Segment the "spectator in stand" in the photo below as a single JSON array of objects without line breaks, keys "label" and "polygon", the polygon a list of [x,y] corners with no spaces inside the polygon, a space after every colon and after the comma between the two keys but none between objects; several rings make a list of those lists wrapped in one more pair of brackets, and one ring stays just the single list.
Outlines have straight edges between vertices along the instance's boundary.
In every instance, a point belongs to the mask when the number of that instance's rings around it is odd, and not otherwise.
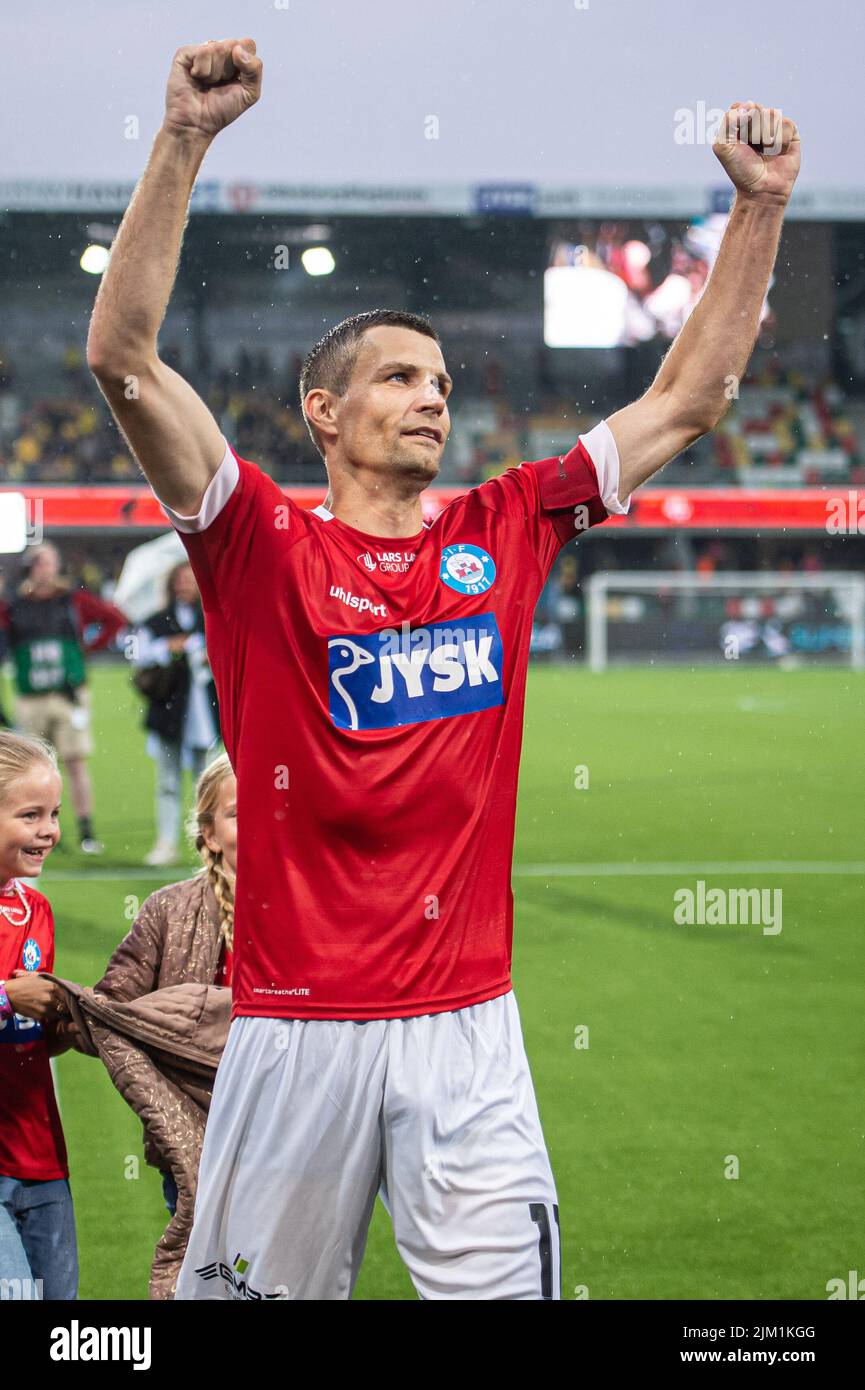
[{"label": "spectator in stand", "polygon": [[245,347],[241,347],[238,352],[235,373],[235,385],[241,391],[250,390],[254,383],[254,371],[252,358],[249,352]]},{"label": "spectator in stand", "polygon": [[802,560],[802,570],[806,573],[819,573],[824,567],[819,552],[812,546],[808,546],[805,551]]},{"label": "spectator in stand", "polygon": [[489,357],[484,365],[482,375],[484,397],[497,398],[503,394],[503,380],[501,364],[498,359]]},{"label": "spectator in stand", "polygon": [[576,555],[568,552],[562,556],[556,568],[557,590],[551,601],[551,617],[560,624],[564,649],[569,656],[575,656],[579,651],[581,639],[581,616],[582,608],[580,592],[579,567]]},{"label": "spectator in stand", "polygon": [[[68,775],[73,805],[77,816],[80,847],[86,854],[100,854],[104,847],[93,831],[93,796],[87,761],[94,751],[91,727],[90,692],[86,682],[85,656],[106,647],[127,624],[126,616],[114,606],[61,576],[59,550],[48,542],[35,546],[26,562],[24,579],[8,606],[8,637],[17,694],[16,723],[21,732],[40,737],[54,745]],[[82,638],[86,628],[97,623],[101,631],[87,641]]]},{"label": "spectator in stand", "polygon": [[187,767],[197,779],[205,767],[208,753],[220,737],[219,712],[216,691],[206,654],[203,615],[197,581],[187,560],[172,567],[166,582],[166,606],[146,620],[137,631],[135,664],[138,674],[137,686],[149,701],[143,724],[148,731],[146,751],[156,762],[156,806],[157,842],[146,858],[147,865],[162,866],[178,863],[178,839],[181,818],[182,772]]},{"label": "spectator in stand", "polygon": [[63,370],[64,382],[67,394],[73,399],[80,396],[89,397],[86,362],[80,346],[76,343],[71,343],[66,346],[63,353]]},{"label": "spectator in stand", "polygon": [[5,450],[18,435],[20,425],[21,407],[20,399],[14,388],[14,379],[4,351],[0,348],[0,449]]}]

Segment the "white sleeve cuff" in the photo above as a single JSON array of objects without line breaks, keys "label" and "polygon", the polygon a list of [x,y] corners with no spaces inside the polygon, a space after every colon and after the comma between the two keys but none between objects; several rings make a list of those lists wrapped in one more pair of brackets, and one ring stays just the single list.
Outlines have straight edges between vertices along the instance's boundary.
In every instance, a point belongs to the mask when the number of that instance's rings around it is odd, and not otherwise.
[{"label": "white sleeve cuff", "polygon": [[614,438],[605,420],[603,420],[586,434],[578,437],[593,461],[598,478],[600,495],[608,514],[627,514],[630,508],[630,496],[624,504],[619,499],[618,494],[620,471],[619,456]]},{"label": "white sleeve cuff", "polygon": [[199,512],[193,516],[184,516],[175,511],[159,499],[163,511],[176,530],[186,533],[194,533],[202,531],[212,524],[227,503],[237,484],[239,477],[239,469],[237,460],[225,440],[225,453],[218,469],[207,485]]}]

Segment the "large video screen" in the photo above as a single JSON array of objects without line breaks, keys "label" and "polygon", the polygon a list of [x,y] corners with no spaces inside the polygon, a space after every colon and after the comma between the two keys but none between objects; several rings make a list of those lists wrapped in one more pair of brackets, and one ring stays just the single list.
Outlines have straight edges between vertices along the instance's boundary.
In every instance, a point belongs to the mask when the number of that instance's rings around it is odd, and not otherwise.
[{"label": "large video screen", "polygon": [[[544,342],[550,348],[608,348],[634,345],[657,338],[673,340],[699,300],[717,256],[728,214],[713,214],[688,224],[605,222],[580,224],[578,241],[557,235],[551,237],[544,279]],[[768,298],[764,304],[761,323],[769,313]]]}]

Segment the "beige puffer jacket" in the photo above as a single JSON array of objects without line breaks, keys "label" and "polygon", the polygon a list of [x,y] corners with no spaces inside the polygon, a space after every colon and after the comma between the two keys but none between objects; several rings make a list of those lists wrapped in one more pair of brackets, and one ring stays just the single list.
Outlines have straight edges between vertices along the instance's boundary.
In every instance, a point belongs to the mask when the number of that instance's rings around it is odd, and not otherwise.
[{"label": "beige puffer jacket", "polygon": [[156,1247],[151,1272],[149,1298],[172,1299],[192,1223],[199,1160],[215,1072],[229,1033],[231,990],[213,985],[220,953],[218,903],[205,873],[201,874],[157,890],[144,901],[129,933],[115,950],[101,980],[91,989],[59,979],[66,991],[71,1016],[81,1036],[80,1051],[100,1057],[120,1094],[143,1121],[145,1161],[159,1169],[171,1171],[178,1188],[177,1209]]}]

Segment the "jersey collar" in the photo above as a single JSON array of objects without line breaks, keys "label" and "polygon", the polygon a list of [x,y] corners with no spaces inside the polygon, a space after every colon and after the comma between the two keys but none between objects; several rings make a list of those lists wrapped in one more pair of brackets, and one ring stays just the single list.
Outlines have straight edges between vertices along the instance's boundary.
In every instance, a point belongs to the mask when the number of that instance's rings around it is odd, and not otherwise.
[{"label": "jersey collar", "polygon": [[[374,536],[360,531],[344,522],[340,523],[344,527],[366,541],[405,546],[405,544],[415,543],[431,528],[432,522],[424,519],[422,523],[422,530],[414,536],[393,538]],[[317,516],[324,521],[340,520],[322,504],[312,509],[312,514]]]}]

